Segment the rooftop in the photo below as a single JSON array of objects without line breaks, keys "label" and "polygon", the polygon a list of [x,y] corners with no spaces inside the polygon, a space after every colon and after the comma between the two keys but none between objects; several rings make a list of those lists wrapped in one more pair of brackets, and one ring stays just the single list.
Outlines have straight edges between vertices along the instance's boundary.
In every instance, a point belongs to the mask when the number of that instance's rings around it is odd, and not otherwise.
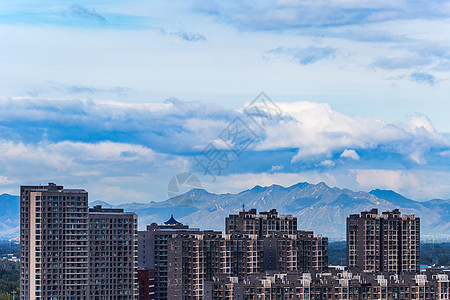
[{"label": "rooftop", "polygon": [[172,214],[170,219],[163,223],[166,225],[178,225],[182,223],[178,222],[175,218],[174,220],[173,214]]}]

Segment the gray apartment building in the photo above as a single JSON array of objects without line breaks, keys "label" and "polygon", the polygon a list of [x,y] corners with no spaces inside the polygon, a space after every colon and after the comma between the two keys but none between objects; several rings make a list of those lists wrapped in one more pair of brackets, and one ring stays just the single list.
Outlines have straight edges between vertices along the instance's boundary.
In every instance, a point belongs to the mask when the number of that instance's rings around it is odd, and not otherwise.
[{"label": "gray apartment building", "polygon": [[393,272],[397,273],[408,272],[418,272],[420,259],[420,219],[412,215],[402,215],[398,209],[391,211],[384,212],[379,216],[377,208],[372,210],[350,215],[347,219],[347,265],[350,270],[354,270],[377,273],[380,272]]},{"label": "gray apartment building", "polygon": [[120,209],[103,208],[100,206],[95,206],[89,209],[89,299],[93,300],[112,299],[137,299],[138,292],[137,277],[137,215]]},{"label": "gray apartment building", "polygon": [[[129,241],[120,238],[119,233],[105,228],[105,233],[93,231],[91,244],[90,225],[91,218],[88,208],[88,193],[82,189],[66,189],[50,182],[47,186],[20,186],[20,250],[21,254],[20,277],[20,300],[72,300],[95,299],[137,299],[137,289],[135,280],[131,289],[136,296],[123,295],[123,290],[127,289],[128,284],[122,284],[124,278],[135,277],[136,251],[136,241],[134,237],[133,253],[110,251],[111,247],[119,247],[119,245],[110,242],[124,243]],[[123,214],[122,212],[104,212],[103,220],[112,220]],[[113,298],[99,293],[98,298],[90,296],[96,294],[97,289],[101,289],[108,286],[110,296],[117,295]],[[131,258],[132,269],[118,266],[125,262],[125,256],[128,263]],[[136,236],[136,215],[134,219],[131,236]],[[96,278],[94,273],[96,264],[100,269],[100,277]],[[123,272],[120,276],[108,272]],[[95,253],[98,245],[100,256]],[[113,276],[112,283],[106,280]],[[105,251],[100,250],[103,245]]]},{"label": "gray apartment building", "polygon": [[162,225],[155,224],[147,225],[147,230],[138,232],[139,245],[138,250],[138,266],[143,269],[154,270],[155,277],[154,284],[154,299],[203,299],[205,281],[211,280],[215,274],[226,274],[230,276],[244,276],[262,271],[262,242],[244,235],[233,234],[222,236],[222,232],[192,228],[177,221],[172,217]]},{"label": "gray apartment building", "polygon": [[244,235],[250,237],[256,238],[262,243],[264,262],[264,270],[294,271],[307,272],[312,270],[323,271],[328,268],[328,239],[319,235],[314,235],[313,231],[303,231],[297,229],[297,218],[291,215],[280,215],[275,209],[265,212],[257,213],[256,209],[251,209],[247,211],[243,210],[237,214],[232,214],[227,217],[225,221],[226,234]]},{"label": "gray apartment building", "polygon": [[230,214],[225,220],[225,226],[226,234],[237,232],[249,235],[256,235],[260,238],[269,237],[274,233],[286,235],[296,235],[297,231],[297,219],[291,215],[279,215],[275,209],[269,210],[271,211],[257,213],[256,209],[251,209],[247,211],[243,210],[237,214]]},{"label": "gray apartment building", "polygon": [[240,233],[232,233],[224,235],[224,236],[221,242],[221,258],[220,256],[221,264],[220,273],[227,274],[234,277],[241,277],[260,272],[264,270],[264,245],[262,240],[255,235],[247,235]]},{"label": "gray apartment building", "polygon": [[191,228],[176,221],[173,216],[162,225],[152,224],[147,226],[147,230],[138,232],[139,247],[138,248],[138,264],[141,269],[154,270],[155,277],[154,284],[154,290],[155,299],[198,299],[202,297],[203,293],[203,285],[205,280],[211,279],[213,275],[218,273],[221,267],[220,262],[222,248],[222,233],[215,231],[202,231],[197,228]]},{"label": "gray apartment building", "polygon": [[88,269],[89,263],[88,218],[88,193],[81,189],[66,189],[51,183],[47,186],[22,186],[20,190],[21,217],[20,222],[21,274],[20,282],[21,300],[66,299],[89,299],[89,278]]},{"label": "gray apartment building", "polygon": [[320,272],[328,270],[328,238],[324,237],[321,235],[314,235],[313,231],[307,231],[297,230],[297,243],[298,255],[297,262],[298,266],[297,270],[303,272],[318,271]]}]

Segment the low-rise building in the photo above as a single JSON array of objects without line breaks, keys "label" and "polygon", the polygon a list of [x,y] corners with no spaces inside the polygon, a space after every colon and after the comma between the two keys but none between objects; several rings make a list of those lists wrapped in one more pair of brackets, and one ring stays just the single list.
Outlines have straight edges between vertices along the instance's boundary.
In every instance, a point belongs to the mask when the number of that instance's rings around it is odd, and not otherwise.
[{"label": "low-rise building", "polygon": [[363,273],[365,274],[353,273],[336,269],[329,272],[295,273],[282,273],[272,272],[255,274],[242,278],[219,275],[214,277],[213,280],[205,283],[205,295],[204,300],[260,300],[279,299],[302,300],[366,300],[373,299],[388,300],[392,299],[407,300],[436,300],[449,299],[449,280],[447,272],[428,272],[424,274],[410,274],[400,276],[394,273],[377,274]]}]

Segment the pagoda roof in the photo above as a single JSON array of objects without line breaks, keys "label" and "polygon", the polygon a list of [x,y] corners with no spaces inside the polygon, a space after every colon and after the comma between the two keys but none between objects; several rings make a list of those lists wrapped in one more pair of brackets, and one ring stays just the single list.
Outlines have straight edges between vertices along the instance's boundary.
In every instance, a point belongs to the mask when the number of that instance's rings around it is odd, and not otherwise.
[{"label": "pagoda roof", "polygon": [[177,225],[182,223],[178,222],[175,218],[174,220],[173,214],[172,214],[170,219],[163,223],[166,225]]}]

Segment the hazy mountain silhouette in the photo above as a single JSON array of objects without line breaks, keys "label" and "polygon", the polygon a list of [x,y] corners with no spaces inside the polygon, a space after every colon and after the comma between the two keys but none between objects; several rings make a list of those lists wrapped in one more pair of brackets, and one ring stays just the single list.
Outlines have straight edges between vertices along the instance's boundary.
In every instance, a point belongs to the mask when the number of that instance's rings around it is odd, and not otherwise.
[{"label": "hazy mountain silhouette", "polygon": [[[142,230],[146,225],[154,222],[161,223],[165,221],[173,214],[176,219],[193,227],[199,227],[205,229],[223,230],[225,217],[232,213],[237,213],[242,210],[242,204],[246,209],[255,208],[259,211],[263,211],[276,208],[279,213],[292,214],[298,218],[299,229],[310,230],[328,237],[332,240],[340,240],[345,239],[345,219],[349,215],[373,208],[378,208],[379,212],[399,208],[402,213],[409,214],[413,213],[421,218],[421,229],[422,237],[433,236],[443,239],[447,238],[450,231],[450,200],[437,199],[421,202],[409,199],[393,191],[376,189],[370,192],[355,192],[348,189],[332,188],[323,183],[313,184],[302,182],[289,187],[274,185],[266,187],[256,186],[251,189],[235,194],[214,194],[202,189],[195,189],[173,198],[161,202],[139,203],[127,203],[116,206],[123,208],[127,211],[135,211],[139,216],[139,226]],[[4,194],[0,196],[0,205],[8,209],[9,213],[0,212],[0,226],[3,230],[0,234],[0,238],[18,236],[19,212],[18,197]],[[110,205],[102,201],[93,201],[89,205]]]}]

